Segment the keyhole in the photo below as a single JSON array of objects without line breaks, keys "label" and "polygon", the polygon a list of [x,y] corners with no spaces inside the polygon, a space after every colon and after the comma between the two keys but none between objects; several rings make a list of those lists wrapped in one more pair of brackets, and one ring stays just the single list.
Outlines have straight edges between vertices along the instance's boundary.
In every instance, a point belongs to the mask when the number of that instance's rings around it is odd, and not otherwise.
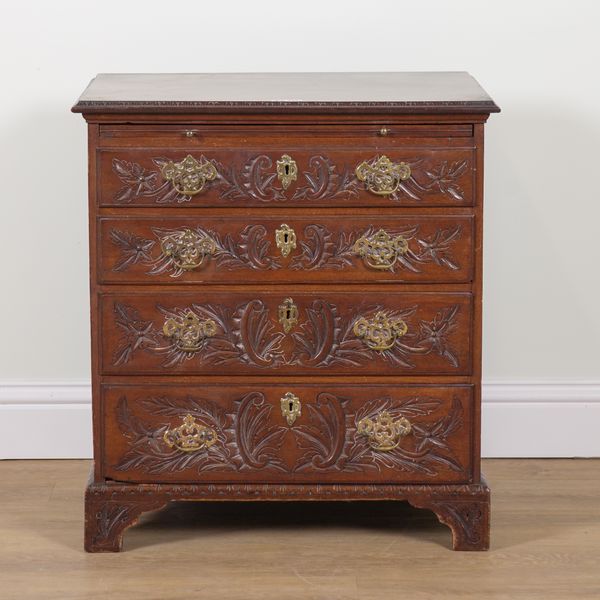
[{"label": "keyhole", "polygon": [[287,163],[284,167],[285,175],[289,175],[289,172],[290,168],[288,164]]},{"label": "keyhole", "polygon": [[289,237],[288,233],[284,233],[284,243],[286,243],[287,245]]},{"label": "keyhole", "polygon": [[288,308],[286,310],[286,318],[289,320],[291,317],[291,310],[292,309]]},{"label": "keyhole", "polygon": [[289,403],[289,411],[292,412],[293,410],[293,403],[291,400]]}]

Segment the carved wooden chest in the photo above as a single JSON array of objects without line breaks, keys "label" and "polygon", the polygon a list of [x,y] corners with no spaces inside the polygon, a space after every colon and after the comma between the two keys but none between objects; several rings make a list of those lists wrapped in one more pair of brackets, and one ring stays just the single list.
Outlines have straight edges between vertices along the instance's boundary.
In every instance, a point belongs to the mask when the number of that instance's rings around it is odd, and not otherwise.
[{"label": "carved wooden chest", "polygon": [[99,75],[73,108],[88,121],[94,466],[87,490],[85,548],[90,551],[119,551],[124,530],[144,512],[175,500],[403,500],[434,511],[452,530],[455,549],[486,550],[489,542],[489,490],[480,474],[482,222],[484,122],[498,107],[467,73],[392,73],[382,74]]}]

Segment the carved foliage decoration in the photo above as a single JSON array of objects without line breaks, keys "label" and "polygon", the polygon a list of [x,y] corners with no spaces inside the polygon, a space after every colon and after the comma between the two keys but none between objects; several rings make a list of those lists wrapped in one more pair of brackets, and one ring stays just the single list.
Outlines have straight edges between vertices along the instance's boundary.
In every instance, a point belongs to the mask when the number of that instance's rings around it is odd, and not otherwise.
[{"label": "carved foliage decoration", "polygon": [[[249,157],[243,165],[235,164],[225,165],[214,159],[210,160],[202,155],[196,158],[187,156],[211,171],[203,185],[207,188],[216,188],[219,199],[232,201],[245,200],[254,200],[262,203],[287,201],[315,201],[340,198],[357,198],[363,187],[356,177],[354,170],[357,165],[345,165],[340,169],[328,156],[314,155],[308,159],[308,170],[304,171],[298,183],[283,185],[278,178],[277,166],[273,158],[265,154]],[[113,158],[112,169],[122,184],[112,200],[118,204],[126,204],[138,201],[160,204],[191,202],[193,194],[186,194],[184,188],[174,187],[173,182],[165,179],[163,173],[173,161],[159,156],[151,160],[157,169],[148,169],[134,162]],[[432,160],[412,158],[401,160],[400,164],[405,165],[410,175],[407,179],[399,180],[394,192],[387,196],[394,200],[406,199],[420,202],[426,194],[437,193],[456,201],[464,201],[465,195],[458,182],[470,167],[470,161],[465,159],[451,162],[447,160],[436,162]],[[382,157],[374,157],[369,162],[376,162]]]},{"label": "carved foliage decoration", "polygon": [[[357,367],[378,357],[399,367],[410,368],[416,367],[411,357],[435,353],[447,360],[453,367],[458,367],[458,359],[449,341],[449,336],[456,328],[455,318],[460,308],[456,305],[442,310],[436,314],[432,321],[420,320],[416,324],[412,318],[417,310],[417,306],[399,310],[384,310],[382,306],[376,306],[369,308],[360,315],[344,319],[338,313],[337,307],[323,300],[315,300],[310,307],[306,309],[307,318],[293,335],[296,352],[292,360],[293,364],[298,364],[321,367],[337,364]],[[368,323],[378,315],[383,315],[387,321],[403,323],[407,330],[400,336],[395,336],[393,343],[384,349],[377,349],[366,344],[357,334],[355,329],[359,321],[365,319]]]},{"label": "carved foliage decoration", "polygon": [[[163,178],[162,170],[173,162],[169,159],[159,157],[151,159],[157,170],[149,170],[136,163],[114,158],[112,162],[112,169],[123,185],[114,196],[113,201],[117,204],[127,204],[138,201],[160,204],[185,203],[190,201],[192,196],[180,192],[170,181]],[[199,162],[203,164],[213,164],[201,154]],[[208,186],[214,182],[207,182]]]},{"label": "carved foliage decoration", "polygon": [[[465,159],[451,162],[447,160],[436,163],[432,163],[423,159],[404,159],[397,163],[406,169],[406,177],[394,177],[394,185],[389,187],[390,193],[386,192],[386,197],[396,200],[409,199],[420,202],[426,194],[437,193],[457,201],[465,201],[464,191],[457,182],[466,173],[470,165],[469,161]],[[376,166],[384,159],[390,160],[383,156],[377,156],[361,164],[368,167],[371,165]]]},{"label": "carved foliage decoration", "polygon": [[[389,397],[373,399],[367,402],[355,413],[347,411],[348,400],[323,391],[318,395],[316,404],[309,406],[310,423],[294,427],[298,448],[303,450],[293,470],[300,472],[307,470],[331,470],[356,472],[371,469],[380,471],[384,468],[403,471],[411,471],[432,476],[436,474],[436,464],[460,472],[463,468],[447,440],[463,426],[463,412],[461,402],[455,398],[448,413],[433,422],[420,421],[419,417],[424,417],[438,410],[442,403],[439,399],[426,397],[412,397],[396,400]],[[381,452],[374,449],[359,431],[359,423],[367,419],[373,419],[385,412],[394,420],[411,420],[410,434],[391,451]]]},{"label": "carved foliage decoration", "polygon": [[[121,272],[138,263],[148,266],[148,275],[157,275],[167,272],[176,279],[187,271],[201,268],[210,260],[214,260],[217,268],[232,269],[274,270],[282,267],[282,257],[270,253],[271,243],[262,224],[246,225],[237,238],[229,233],[222,235],[203,227],[171,229],[152,228],[155,239],[147,239],[129,232],[113,229],[109,233],[112,243],[119,248],[120,256],[112,271]],[[450,270],[458,270],[460,267],[452,255],[452,246],[461,236],[461,227],[438,229],[428,236],[420,235],[418,226],[396,229],[377,229],[371,226],[365,230],[333,233],[323,225],[312,224],[305,227],[300,244],[301,253],[293,255],[288,267],[293,270],[343,269],[354,265],[357,259],[362,259],[368,268],[383,269],[393,273],[398,267],[419,274],[422,265],[432,263]]]},{"label": "carved foliage decoration", "polygon": [[[306,473],[321,471],[356,472],[389,469],[435,476],[439,466],[459,472],[464,469],[448,441],[463,425],[462,403],[455,397],[448,412],[436,420],[423,419],[440,408],[441,400],[430,397],[410,397],[402,399],[378,398],[368,401],[355,412],[349,410],[349,400],[328,392],[319,392],[315,402],[306,404],[302,418],[288,428],[277,423],[277,404],[269,402],[261,392],[250,392],[234,402],[234,412],[228,413],[217,402],[192,396],[174,398],[162,396],[143,399],[139,403],[148,414],[165,418],[162,424],[149,424],[132,413],[125,397],[120,398],[117,407],[117,424],[128,441],[128,449],[116,466],[117,470],[140,470],[151,474],[174,473],[191,468],[200,473],[213,470],[242,472],[256,470]],[[367,419],[376,419],[382,412],[397,420],[411,420],[410,433],[390,451],[382,452],[373,447],[359,430],[359,424]],[[196,425],[210,430],[215,439],[200,450],[185,453],[165,442],[165,433],[182,419],[193,419]],[[294,436],[296,447],[290,465],[283,459],[282,448],[287,434]]]},{"label": "carved foliage decoration", "polygon": [[[189,396],[180,398],[154,397],[142,400],[141,405],[149,414],[165,417],[165,423],[157,427],[146,423],[131,412],[124,396],[117,403],[117,421],[120,429],[129,442],[129,449],[116,466],[117,470],[125,471],[138,469],[153,474],[176,472],[194,468],[198,473],[213,470],[242,471],[255,469],[272,470],[283,470],[283,463],[279,453],[286,431],[285,427],[269,425],[269,421],[273,406],[265,402],[264,396],[259,392],[248,394],[236,402],[236,414],[227,413],[217,402]],[[216,432],[216,440],[204,449],[193,452],[183,452],[164,441],[165,432],[170,430],[173,418],[183,419],[191,415],[198,424]]]},{"label": "carved foliage decoration", "polygon": [[122,331],[121,343],[113,358],[113,364],[117,366],[129,362],[137,351],[144,351],[164,356],[162,366],[168,368],[190,359],[200,360],[208,364],[219,365],[239,363],[260,367],[267,367],[281,363],[282,352],[281,343],[284,335],[269,318],[268,309],[261,300],[252,300],[234,309],[218,305],[206,304],[202,305],[196,304],[183,308],[168,308],[158,305],[157,309],[165,318],[165,322],[188,322],[191,316],[201,323],[211,323],[211,336],[199,336],[194,348],[184,346],[162,329],[155,326],[153,321],[143,321],[136,309],[116,302],[114,308],[116,322]]},{"label": "carved foliage decoration", "polygon": [[[332,365],[358,367],[373,360],[382,359],[396,366],[409,369],[415,368],[414,357],[435,353],[455,367],[459,367],[458,358],[450,342],[451,335],[455,330],[459,305],[441,309],[432,320],[414,319],[418,306],[394,310],[386,309],[380,305],[368,307],[359,314],[341,316],[336,305],[320,299],[314,300],[304,311],[305,319],[288,334],[282,332],[263,300],[255,299],[240,305],[235,309],[220,305],[195,304],[182,308],[166,308],[157,304],[157,309],[165,317],[165,323],[197,323],[210,325],[209,335],[202,334],[194,337],[194,346],[182,344],[164,328],[155,327],[154,321],[144,321],[135,308],[119,303],[114,304],[115,322],[122,332],[120,344],[113,358],[113,365],[118,366],[129,362],[137,352],[156,353],[164,357],[162,366],[168,368],[188,360],[199,360],[211,365],[244,364],[259,368],[287,365],[322,368]],[[385,345],[369,344],[361,334],[360,323],[380,322],[382,318],[384,322],[402,324],[401,332],[389,337]],[[284,352],[283,341],[287,334],[291,336],[293,344],[290,354]]]},{"label": "carved foliage decoration", "polygon": [[[210,260],[214,260],[218,268],[230,270],[246,269],[263,270],[271,270],[280,268],[279,257],[269,254],[271,243],[266,237],[266,229],[262,224],[247,225],[236,239],[230,234],[221,235],[212,230],[200,227],[175,229],[152,228],[155,240],[142,238],[131,233],[114,229],[110,230],[110,240],[120,249],[120,258],[112,269],[118,272],[127,270],[131,265],[139,263],[148,266],[148,275],[157,275],[168,272],[172,277],[177,278],[187,271],[200,268]],[[173,247],[172,240],[188,239],[188,247],[183,251],[177,252]],[[187,238],[182,237],[187,233]]]},{"label": "carved foliage decoration", "polygon": [[[369,260],[361,251],[364,247],[358,242],[362,239],[373,239],[381,230],[371,226],[367,230],[333,233],[322,225],[310,225],[305,227],[303,237],[300,242],[301,254],[294,256],[289,268],[299,270],[334,269],[339,270],[353,265],[357,256],[361,256],[369,268]],[[395,251],[393,259],[388,261],[387,271],[394,272],[397,268],[409,270],[414,273],[419,273],[422,265],[429,263],[457,271],[460,267],[452,255],[452,244],[460,238],[461,226],[445,229],[438,228],[430,235],[425,236],[420,234],[418,226],[399,229],[385,229],[384,233],[392,239],[401,238],[407,244],[403,251]]]},{"label": "carved foliage decoration", "polygon": [[[434,398],[412,397],[398,401],[388,397],[371,400],[365,403],[363,407],[356,412],[352,428],[353,440],[347,451],[345,467],[349,469],[358,469],[373,468],[379,470],[383,467],[403,471],[413,471],[430,475],[435,475],[435,465],[440,465],[461,472],[463,468],[447,440],[463,426],[463,415],[462,404],[455,398],[448,413],[442,417],[432,422],[419,421],[419,417],[429,415],[439,408],[441,402]],[[408,419],[410,423],[410,432],[392,451],[378,452],[372,448],[368,439],[357,431],[360,422],[369,419],[374,420],[383,413],[387,413],[394,420]]]}]

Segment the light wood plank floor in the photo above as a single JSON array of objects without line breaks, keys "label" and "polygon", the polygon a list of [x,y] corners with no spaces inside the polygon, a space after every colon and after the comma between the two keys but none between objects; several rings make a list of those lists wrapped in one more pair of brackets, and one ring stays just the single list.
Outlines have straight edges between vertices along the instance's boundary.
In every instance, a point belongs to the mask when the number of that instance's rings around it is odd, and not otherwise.
[{"label": "light wood plank floor", "polygon": [[423,599],[600,599],[600,460],[486,460],[485,471],[493,492],[492,549],[489,553],[460,553],[449,551],[450,531],[427,512],[415,510],[403,503],[317,504],[273,503],[183,503],[152,514],[126,533],[123,554],[85,554],[82,547],[83,489],[90,466],[88,461],[0,461],[0,596],[1,600],[56,599],[165,600],[186,598],[286,600]]}]

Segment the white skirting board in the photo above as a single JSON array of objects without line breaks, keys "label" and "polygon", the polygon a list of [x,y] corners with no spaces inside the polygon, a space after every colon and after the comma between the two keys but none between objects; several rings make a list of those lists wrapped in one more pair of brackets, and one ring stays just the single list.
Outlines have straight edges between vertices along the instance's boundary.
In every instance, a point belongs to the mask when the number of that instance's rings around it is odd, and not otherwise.
[{"label": "white skirting board", "polygon": [[[522,382],[485,382],[483,386],[483,416],[482,453],[484,457],[600,457],[600,437],[597,432],[600,421],[600,382],[578,381],[526,381]],[[90,385],[85,383],[12,383],[0,384],[0,459],[67,458],[90,458],[92,453],[91,426]]]}]

